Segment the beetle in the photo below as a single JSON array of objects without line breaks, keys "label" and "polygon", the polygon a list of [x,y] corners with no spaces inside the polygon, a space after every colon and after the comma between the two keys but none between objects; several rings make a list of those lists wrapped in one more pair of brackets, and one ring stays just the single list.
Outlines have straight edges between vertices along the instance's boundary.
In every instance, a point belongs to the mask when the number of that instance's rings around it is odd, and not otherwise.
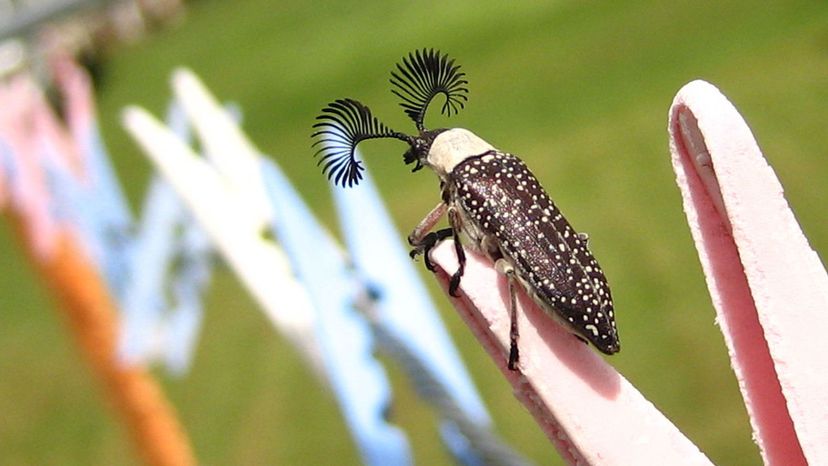
[{"label": "beetle", "polygon": [[[444,239],[453,238],[459,267],[450,277],[449,292],[455,298],[466,263],[464,245],[470,246],[492,260],[496,269],[508,278],[511,323],[508,368],[516,371],[519,359],[516,308],[516,284],[520,284],[527,293],[546,313],[559,321],[580,340],[591,343],[601,352],[610,355],[621,350],[611,294],[605,275],[589,249],[587,234],[576,232],[523,161],[514,155],[499,150],[467,129],[457,128],[425,129],[424,118],[429,104],[441,93],[445,98],[441,112],[449,116],[463,108],[468,99],[467,79],[453,59],[433,49],[423,49],[407,54],[391,73],[392,93],[401,99],[400,105],[417,126],[418,134],[410,135],[392,130],[372,115],[368,107],[353,99],[337,99],[324,107],[313,127],[313,149],[324,174],[336,184],[346,187],[355,186],[362,178],[363,165],[355,156],[355,147],[363,140],[394,137],[410,145],[403,157],[405,164],[414,164],[412,173],[428,166],[438,175],[441,188],[441,201],[416,227],[408,238],[412,258],[422,254],[426,268],[435,271],[428,252]],[[445,214],[450,227],[433,231],[436,224]]]}]

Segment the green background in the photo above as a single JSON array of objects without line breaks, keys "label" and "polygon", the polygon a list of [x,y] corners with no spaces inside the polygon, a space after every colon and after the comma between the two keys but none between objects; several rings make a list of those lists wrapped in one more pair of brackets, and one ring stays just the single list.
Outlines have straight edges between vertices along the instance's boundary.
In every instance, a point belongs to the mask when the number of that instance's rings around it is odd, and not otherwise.
[{"label": "green background", "polygon": [[[816,252],[828,251],[828,224],[824,221],[828,170],[828,3],[823,1],[431,2],[289,2],[204,0],[192,3],[185,22],[111,51],[98,101],[103,134],[134,207],[139,205],[150,173],[148,163],[119,126],[119,113],[126,104],[138,104],[161,116],[170,96],[168,79],[175,66],[190,66],[221,99],[237,101],[244,112],[244,128],[259,148],[277,160],[323,220],[335,230],[329,191],[310,154],[310,127],[319,110],[332,98],[357,97],[388,125],[408,132],[413,128],[389,91],[388,74],[399,58],[415,48],[436,47],[455,56],[470,80],[470,100],[465,110],[450,120],[431,112],[427,126],[463,126],[526,161],[577,229],[590,233],[591,247],[611,281],[624,351],[609,360],[718,465],[761,464],[693,246],[670,165],[666,127],[669,105],[680,86],[699,77],[716,84],[741,111],[786,189],[786,196]],[[295,351],[274,330],[226,268],[219,268],[208,293],[204,326],[192,372],[180,381],[156,371],[188,431],[202,464],[357,464],[358,456],[331,395],[312,378]],[[130,465],[138,462],[121,425],[105,403],[50,297],[17,246],[7,222],[0,224],[0,463],[10,465]],[[493,416],[499,433],[514,447],[539,464],[561,464],[558,455],[427,274],[422,272]],[[399,159],[404,149],[397,141],[379,141],[362,147],[402,236],[439,200],[435,177],[425,171],[412,175]],[[392,368],[395,381],[394,419],[409,431],[417,464],[448,464],[433,425],[434,417]]]}]

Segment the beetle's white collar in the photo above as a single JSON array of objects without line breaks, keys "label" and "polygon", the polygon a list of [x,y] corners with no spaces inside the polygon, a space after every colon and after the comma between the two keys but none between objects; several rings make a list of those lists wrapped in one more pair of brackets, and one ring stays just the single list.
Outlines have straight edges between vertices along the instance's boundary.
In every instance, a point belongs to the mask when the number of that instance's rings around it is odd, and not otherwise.
[{"label": "beetle's white collar", "polygon": [[461,128],[454,128],[441,133],[434,139],[427,157],[426,163],[435,170],[440,177],[444,177],[454,169],[459,163],[472,156],[475,156],[494,149],[494,147],[468,130]]}]

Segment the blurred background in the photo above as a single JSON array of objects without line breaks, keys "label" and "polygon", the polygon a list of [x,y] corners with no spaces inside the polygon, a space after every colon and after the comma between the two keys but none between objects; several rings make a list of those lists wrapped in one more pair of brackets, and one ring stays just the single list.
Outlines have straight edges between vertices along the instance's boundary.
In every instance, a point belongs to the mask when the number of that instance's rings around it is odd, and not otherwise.
[{"label": "blurred background", "polygon": [[[666,126],[669,106],[680,86],[699,77],[717,85],[742,113],[784,186],[787,197],[814,249],[823,256],[828,249],[828,186],[828,3],[821,1],[753,1],[497,2],[318,2],[247,0],[198,2],[78,2],[82,8],[53,17],[62,34],[90,31],[77,48],[95,77],[99,117],[104,139],[132,204],[137,209],[150,175],[150,165],[120,126],[120,112],[126,104],[138,104],[161,116],[171,95],[168,78],[175,66],[190,66],[220,99],[236,101],[244,112],[244,129],[261,150],[277,161],[331,230],[337,231],[327,185],[312,157],[310,128],[321,108],[334,98],[357,97],[388,125],[406,132],[413,128],[390,92],[389,73],[402,56],[417,48],[435,47],[455,57],[469,79],[470,99],[464,111],[449,120],[433,111],[425,118],[427,127],[462,126],[525,160],[575,227],[590,234],[590,245],[612,284],[623,351],[608,359],[718,465],[753,465],[761,462],[693,246],[670,164]],[[203,464],[359,464],[358,456],[332,396],[311,376],[298,355],[274,330],[228,270],[220,267],[209,289],[202,332],[191,373],[179,380],[157,372]],[[0,463],[10,465],[131,465],[139,463],[123,430],[79,353],[53,301],[26,258],[8,221],[1,221],[0,238]],[[421,272],[495,420],[499,435],[537,464],[561,464],[559,456],[425,270]],[[439,198],[435,176],[425,171],[412,174],[401,162],[402,147],[398,141],[380,141],[360,146],[403,238]],[[408,430],[417,464],[447,464],[430,412],[404,383],[396,383],[393,419]],[[1,39],[34,33],[35,28],[15,28],[25,2],[0,1]]]}]

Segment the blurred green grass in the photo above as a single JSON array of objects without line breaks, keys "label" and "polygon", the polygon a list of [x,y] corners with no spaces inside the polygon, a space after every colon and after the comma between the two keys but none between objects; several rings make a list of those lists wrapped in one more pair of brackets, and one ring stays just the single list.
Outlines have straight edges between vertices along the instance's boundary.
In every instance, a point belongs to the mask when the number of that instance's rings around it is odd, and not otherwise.
[{"label": "blurred green grass", "polygon": [[[169,95],[168,76],[176,66],[191,66],[219,98],[237,101],[244,110],[244,128],[261,149],[278,161],[325,222],[335,229],[327,185],[311,158],[309,134],[313,119],[328,100],[347,96],[362,99],[386,124],[406,131],[412,129],[389,92],[388,73],[402,55],[415,48],[436,47],[455,56],[470,79],[470,104],[450,121],[432,112],[427,126],[463,126],[526,160],[577,229],[590,233],[592,247],[612,282],[624,351],[609,360],[718,465],[747,465],[761,463],[755,446],[682,211],[667,151],[666,117],[673,95],[686,82],[701,77],[717,85],[742,112],[786,189],[786,195],[816,252],[828,251],[826,132],[828,92],[828,4],[820,1],[725,1],[540,2],[289,2],[205,0],[194,2],[183,25],[158,32],[138,44],[120,46],[112,54],[98,98],[102,130],[133,204],[139,206],[150,167],[119,126],[119,111],[135,102],[162,116]],[[203,332],[191,375],[176,381],[158,372],[190,435],[203,464],[356,464],[358,457],[331,396],[313,380],[292,349],[279,337],[229,272],[221,270],[210,289]],[[9,465],[137,464],[136,456],[63,326],[60,314],[19,250],[6,221],[0,225],[0,313],[0,459]],[[493,414],[499,432],[520,451],[540,464],[561,464],[557,454],[441,294],[429,281],[447,324]],[[438,199],[435,178],[424,171],[412,176],[400,162],[403,147],[391,140],[365,145],[366,158],[403,236]],[[393,371],[396,379],[394,417],[410,431],[418,465],[447,463],[432,425],[433,417]]]}]

